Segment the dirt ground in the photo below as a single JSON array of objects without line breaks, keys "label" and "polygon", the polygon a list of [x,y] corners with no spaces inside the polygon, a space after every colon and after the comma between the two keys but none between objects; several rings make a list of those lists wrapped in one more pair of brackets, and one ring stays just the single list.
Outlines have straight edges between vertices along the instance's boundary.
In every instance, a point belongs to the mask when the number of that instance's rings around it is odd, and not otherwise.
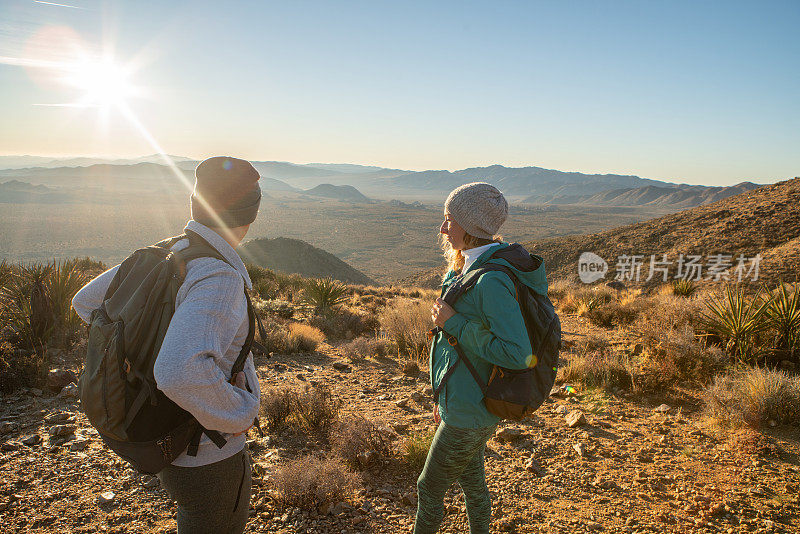
[{"label": "dirt ground", "polygon": [[[723,434],[703,425],[696,391],[673,391],[658,399],[594,394],[551,397],[531,420],[501,424],[498,435],[489,442],[486,455],[487,480],[493,497],[493,532],[671,532],[800,532],[800,430],[790,426]],[[4,532],[72,533],[175,532],[175,508],[155,478],[138,474],[108,451],[84,418],[77,400],[34,390],[21,390],[0,398],[0,521]],[[350,501],[337,504],[328,514],[278,508],[269,494],[269,475],[279,463],[314,450],[318,445],[288,431],[261,439],[251,430],[251,447],[256,475],[247,532],[410,533],[415,511],[416,473],[398,457],[370,467],[362,473],[364,487]],[[428,378],[404,376],[393,359],[349,361],[335,348],[325,344],[314,354],[276,355],[271,360],[257,359],[262,389],[282,385],[328,384],[344,401],[343,417],[358,413],[397,430],[396,445],[411,435],[433,431]],[[455,487],[448,494],[443,532],[468,532],[463,497]],[[564,420],[566,412],[582,410],[587,423],[571,429]],[[580,324],[566,325],[566,329],[579,333]],[[341,371],[333,368],[336,361],[348,364]]]}]

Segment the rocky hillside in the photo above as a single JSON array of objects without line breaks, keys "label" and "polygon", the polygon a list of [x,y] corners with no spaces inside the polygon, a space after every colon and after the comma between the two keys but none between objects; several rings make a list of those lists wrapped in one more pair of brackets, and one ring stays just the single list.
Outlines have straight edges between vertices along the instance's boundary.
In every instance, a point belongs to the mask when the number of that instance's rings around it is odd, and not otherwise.
[{"label": "rocky hillside", "polygon": [[[673,262],[669,271],[671,276],[675,276],[679,254],[702,255],[702,263],[708,266],[708,255],[730,254],[733,269],[739,254],[752,259],[757,253],[763,257],[759,265],[759,280],[774,281],[778,279],[793,280],[800,269],[800,178],[794,178],[724,199],[713,203],[657,218],[593,234],[559,237],[523,244],[531,251],[544,257],[549,279],[578,280],[578,260],[582,253],[591,252],[603,258],[609,265],[606,281],[614,277],[617,258],[621,255],[642,255],[641,280],[648,276],[650,254],[656,254],[658,260],[667,253],[667,260]],[[436,287],[441,277],[441,268],[416,273],[405,279],[404,283],[426,287]],[[748,270],[752,262],[745,263]]]},{"label": "rocky hillside", "polygon": [[762,186],[751,182],[744,182],[733,186],[721,187],[713,187],[682,184],[678,185],[666,184],[662,186],[647,185],[643,187],[615,189],[593,194],[571,195],[557,195],[535,194],[525,199],[522,203],[533,204],[580,204],[592,206],[661,206],[682,209],[694,207],[714,202],[761,187]]},{"label": "rocky hillside", "polygon": [[669,259],[676,261],[680,253],[702,255],[705,261],[710,254],[731,254],[735,258],[742,253],[747,257],[761,256],[759,280],[794,279],[800,268],[800,178],[794,178],[731,197],[714,203],[658,218],[594,234],[554,238],[535,243],[525,243],[530,250],[543,256],[551,278],[577,279],[578,257],[584,252],[593,252],[608,262],[611,270],[606,278],[614,277],[613,266],[619,255],[644,254],[647,264],[642,267],[644,273],[649,267],[649,256],[667,254]]},{"label": "rocky hillside", "polygon": [[238,251],[244,260],[262,267],[286,273],[294,273],[309,277],[330,277],[344,282],[369,285],[375,283],[372,279],[335,256],[304,241],[287,238],[279,238],[269,239],[264,238],[248,241],[239,247]]}]

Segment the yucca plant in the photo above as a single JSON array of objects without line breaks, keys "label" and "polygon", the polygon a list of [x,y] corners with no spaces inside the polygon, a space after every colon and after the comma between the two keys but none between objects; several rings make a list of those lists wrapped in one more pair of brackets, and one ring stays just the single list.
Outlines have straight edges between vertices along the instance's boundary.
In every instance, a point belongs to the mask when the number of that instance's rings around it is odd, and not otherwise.
[{"label": "yucca plant", "polygon": [[584,294],[579,296],[576,301],[576,313],[582,316],[594,310],[607,303],[611,300],[610,296],[604,293],[598,293],[596,294]]},{"label": "yucca plant", "polygon": [[778,351],[787,351],[791,358],[800,346],[800,284],[789,285],[781,283],[776,289],[765,312],[768,324],[776,333],[774,348]]},{"label": "yucca plant", "polygon": [[51,306],[57,334],[61,338],[57,340],[62,343],[69,340],[81,326],[81,321],[71,306],[71,301],[74,296],[87,281],[87,277],[82,270],[78,269],[76,259],[57,263],[53,262],[44,283],[45,289]]},{"label": "yucca plant", "polygon": [[742,286],[728,284],[725,288],[721,297],[712,297],[705,301],[706,310],[701,312],[701,323],[707,331],[718,336],[726,343],[725,348],[728,353],[745,363],[754,363],[762,351],[756,342],[756,336],[767,327],[766,312],[771,301],[762,297],[760,288],[752,298],[748,298]]},{"label": "yucca plant", "polygon": [[348,288],[342,283],[329,277],[318,279],[310,279],[305,281],[302,288],[301,302],[313,310],[316,315],[330,310],[344,301],[347,297]]},{"label": "yucca plant", "polygon": [[43,350],[52,333],[55,322],[52,306],[46,287],[46,281],[53,267],[48,264],[36,263],[28,266],[20,265],[19,270],[14,270],[2,288],[0,298],[3,302],[4,313],[8,326],[14,334],[21,348]]},{"label": "yucca plant", "polygon": [[686,297],[690,297],[695,293],[697,289],[697,285],[694,281],[685,278],[681,278],[673,281],[671,285],[672,293],[677,296]]}]

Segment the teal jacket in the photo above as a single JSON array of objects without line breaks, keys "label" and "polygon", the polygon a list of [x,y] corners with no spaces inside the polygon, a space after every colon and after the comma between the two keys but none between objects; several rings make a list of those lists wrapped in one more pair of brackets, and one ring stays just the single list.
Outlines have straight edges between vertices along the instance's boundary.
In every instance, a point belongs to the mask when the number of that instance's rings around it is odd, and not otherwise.
[{"label": "teal jacket", "polygon": [[[526,369],[533,359],[531,346],[515,293],[514,283],[506,273],[491,270],[481,275],[474,287],[464,293],[454,306],[456,314],[445,322],[444,331],[456,337],[465,353],[483,379],[487,381],[493,364],[512,369]],[[439,411],[443,421],[449,425],[464,428],[481,428],[496,424],[501,420],[486,409],[480,388],[465,365],[461,363],[446,383],[439,397]],[[547,295],[547,284],[543,262],[533,271],[520,270],[506,260],[489,258],[493,253],[510,245],[502,243],[484,252],[466,272],[471,272],[487,262],[499,263],[511,268],[521,282],[537,293]],[[432,388],[436,389],[445,373],[458,359],[458,353],[439,332],[431,345],[429,363]],[[443,282],[442,296],[459,273],[450,271]]]}]

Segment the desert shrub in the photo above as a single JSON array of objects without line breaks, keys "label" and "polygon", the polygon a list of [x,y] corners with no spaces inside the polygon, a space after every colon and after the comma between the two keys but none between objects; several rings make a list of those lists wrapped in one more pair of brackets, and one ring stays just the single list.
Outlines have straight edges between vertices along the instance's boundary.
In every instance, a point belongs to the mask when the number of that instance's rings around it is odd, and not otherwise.
[{"label": "desert shrub", "polygon": [[434,435],[434,433],[429,431],[411,436],[402,443],[401,450],[402,456],[406,463],[415,471],[420,471],[424,466]]},{"label": "desert shrub", "polygon": [[737,427],[743,424],[758,428],[773,421],[777,423],[800,425],[800,378],[789,376],[786,372],[761,368],[747,368],[738,370],[726,375],[718,375],[710,386],[704,392],[705,409],[707,414],[720,425]]},{"label": "desert shrub", "polygon": [[294,317],[295,309],[292,304],[286,301],[274,299],[275,300],[263,300],[253,303],[256,310],[265,314],[283,319],[290,319]]},{"label": "desert shrub", "polygon": [[40,351],[36,352],[28,350],[18,349],[8,342],[0,342],[0,392],[9,392],[21,387],[38,385],[47,369],[44,353]]},{"label": "desert shrub", "polygon": [[272,270],[262,267],[256,265],[251,263],[246,263],[246,269],[253,285],[263,280],[274,281],[277,275]]},{"label": "desert shrub", "polygon": [[328,277],[319,279],[309,279],[305,281],[302,287],[302,293],[301,302],[310,308],[317,314],[327,311],[344,302],[347,298],[347,294],[348,290],[347,286],[337,280]]},{"label": "desert shrub", "polygon": [[607,350],[610,344],[608,338],[604,335],[589,334],[585,336],[580,336],[575,343],[575,348],[579,354],[585,354],[601,350]]},{"label": "desert shrub", "polygon": [[104,262],[91,259],[88,256],[83,258],[76,258],[72,260],[75,269],[89,277],[99,274],[108,269],[107,265]]},{"label": "desert shrub", "polygon": [[276,284],[271,280],[265,278],[257,281],[253,282],[253,292],[262,299],[271,300],[277,298],[278,293]]},{"label": "desert shrub", "polygon": [[376,424],[362,416],[355,416],[339,422],[332,430],[330,437],[331,451],[343,459],[352,467],[358,469],[372,465],[376,460],[388,458],[392,453],[391,441],[380,429]]},{"label": "desert shrub", "polygon": [[558,279],[548,284],[548,297],[553,301],[561,301],[567,294],[575,289],[575,284],[565,279]]},{"label": "desert shrub", "polygon": [[356,312],[346,307],[342,307],[337,309],[330,309],[309,319],[309,324],[318,328],[330,339],[334,340],[343,339],[352,339],[355,337],[366,334],[374,334],[380,327],[378,320],[374,315]]},{"label": "desert shrub", "polygon": [[73,297],[89,280],[82,270],[76,268],[77,261],[73,260],[59,263],[54,262],[45,281],[45,287],[50,303],[54,317],[54,341],[59,345],[64,346],[75,340],[83,324],[82,321],[72,308],[71,303]]},{"label": "desert shrub", "polygon": [[612,290],[604,286],[597,286],[593,288],[583,287],[567,291],[559,301],[560,311],[564,313],[583,315],[613,300]]},{"label": "desert shrub", "polygon": [[687,326],[681,331],[673,331],[664,332],[658,343],[648,345],[645,349],[642,359],[642,368],[640,372],[639,385],[645,391],[657,390],[661,388],[679,383],[686,384],[706,384],[719,372],[723,369],[728,359],[721,350],[714,346],[709,346],[697,339],[691,327]]},{"label": "desert shrub", "polygon": [[348,498],[361,484],[360,477],[355,473],[349,470],[344,462],[340,458],[322,459],[312,456],[306,456],[288,462],[278,467],[272,478],[272,484],[276,501],[279,506],[284,507],[290,506],[308,510],[320,510],[327,506],[340,502]]},{"label": "desert shrub", "polygon": [[293,411],[299,425],[307,430],[325,434],[337,420],[342,406],[342,401],[326,386],[308,387],[296,395]]},{"label": "desert shrub", "polygon": [[649,298],[649,306],[645,312],[640,312],[630,327],[629,332],[638,337],[644,345],[649,346],[659,343],[671,331],[682,331],[689,327],[696,328],[700,321],[701,306],[698,300],[662,294]]},{"label": "desert shrub", "polygon": [[742,286],[727,284],[721,295],[711,297],[704,301],[705,307],[702,313],[702,327],[705,331],[718,337],[722,342],[726,351],[741,362],[754,363],[763,353],[757,336],[767,328],[766,314],[770,301],[763,298],[760,291],[752,296],[747,294]]},{"label": "desert shrub", "polygon": [[306,281],[304,278],[297,274],[288,274],[275,271],[274,273],[274,282],[277,289],[277,297],[288,302],[294,302],[296,294],[302,291]]},{"label": "desert shrub", "polygon": [[673,281],[670,285],[671,293],[676,296],[683,297],[690,297],[696,292],[697,288],[697,284],[693,281],[685,278],[681,278]]},{"label": "desert shrub", "polygon": [[260,414],[270,429],[276,429],[287,426],[325,435],[338,420],[342,404],[341,399],[335,396],[327,386],[307,387],[301,391],[292,387],[270,388],[262,394]]},{"label": "desert shrub", "polygon": [[559,370],[559,382],[579,383],[586,388],[601,388],[605,390],[622,389],[628,389],[633,387],[633,367],[629,359],[617,353],[603,350],[598,350],[585,354],[572,356],[567,365]]},{"label": "desert shrub", "polygon": [[325,341],[325,336],[323,332],[314,326],[300,323],[291,323],[288,328],[287,343],[287,352],[313,352],[319,344]]},{"label": "desert shrub", "polygon": [[633,301],[622,303],[613,301],[587,311],[586,316],[593,324],[606,328],[611,328],[615,326],[622,326],[631,324],[650,303],[645,300],[631,300]]},{"label": "desert shrub", "polygon": [[292,388],[282,387],[284,388],[271,388],[263,391],[261,396],[260,417],[265,423],[268,429],[275,430],[285,425],[292,414],[297,400],[298,394],[296,390]]},{"label": "desert shrub", "polygon": [[10,275],[3,286],[0,298],[3,304],[3,321],[12,334],[15,344],[20,348],[35,350],[43,352],[56,327],[56,318],[51,300],[47,293],[47,280],[54,266],[47,264],[35,263],[27,266],[21,265],[16,269],[12,269]]},{"label": "desert shrub", "polygon": [[385,309],[380,317],[380,325],[389,337],[396,345],[400,356],[420,362],[426,358],[427,352],[427,333],[432,327],[430,312],[430,304],[426,302],[402,300]]},{"label": "desert shrub", "polygon": [[376,338],[359,337],[341,346],[346,356],[355,359],[360,359],[376,357],[379,358],[389,355],[389,344],[384,340]]}]

